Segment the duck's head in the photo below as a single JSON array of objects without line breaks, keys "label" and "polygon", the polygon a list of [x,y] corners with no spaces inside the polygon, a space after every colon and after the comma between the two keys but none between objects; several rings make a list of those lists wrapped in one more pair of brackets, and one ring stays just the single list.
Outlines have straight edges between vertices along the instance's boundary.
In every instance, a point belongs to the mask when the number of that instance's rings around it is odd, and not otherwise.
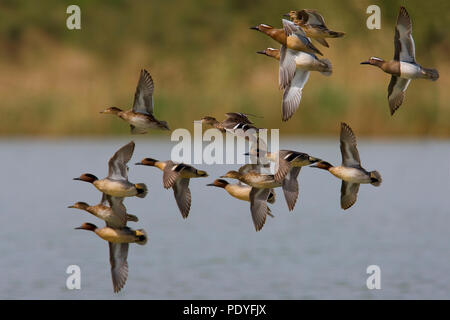
[{"label": "duck's head", "polygon": [[265,50],[261,51],[257,51],[258,54],[262,54],[267,56],[272,57],[278,60],[280,59],[280,51],[279,49],[271,48],[266,48]]},{"label": "duck's head", "polygon": [[237,179],[241,178],[241,174],[239,172],[232,170],[233,171],[229,171],[224,175],[219,178],[226,178]]},{"label": "duck's head", "polygon": [[86,211],[89,206],[87,203],[83,202],[76,202],[76,203],[70,206],[67,207],[70,208],[74,208],[82,210],[85,210]]},{"label": "duck's head", "polygon": [[203,124],[212,125],[217,122],[216,118],[209,116],[205,116],[201,119],[201,123]]},{"label": "duck's head", "polygon": [[91,231],[95,231],[97,228],[97,226],[91,223],[84,223],[79,227],[78,227],[74,229],[79,229]]},{"label": "duck's head", "polygon": [[225,188],[229,183],[225,180],[221,179],[217,179],[212,183],[206,185],[209,186],[213,186],[221,188]]},{"label": "duck's head", "polygon": [[359,64],[363,64],[374,65],[380,67],[385,61],[383,59],[376,57],[371,57],[366,61],[364,61]]},{"label": "duck's head", "polygon": [[72,179],[74,180],[78,180],[87,182],[92,183],[99,179],[94,175],[89,173],[85,173],[80,176],[80,177]]},{"label": "duck's head", "polygon": [[102,111],[99,112],[102,114],[115,114],[115,115],[119,113],[120,112],[122,112],[122,110],[116,107],[109,107]]},{"label": "duck's head", "polygon": [[140,165],[151,166],[155,166],[156,163],[159,162],[159,161],[152,158],[145,158],[143,159],[139,162],[135,163],[135,165]]},{"label": "duck's head", "polygon": [[273,27],[269,25],[265,24],[259,24],[259,25],[252,27],[249,28],[255,30],[265,33],[273,29]]},{"label": "duck's head", "polygon": [[332,167],[334,166],[329,163],[325,161],[319,160],[321,161],[316,162],[316,164],[309,167],[321,168],[320,169],[328,170]]}]

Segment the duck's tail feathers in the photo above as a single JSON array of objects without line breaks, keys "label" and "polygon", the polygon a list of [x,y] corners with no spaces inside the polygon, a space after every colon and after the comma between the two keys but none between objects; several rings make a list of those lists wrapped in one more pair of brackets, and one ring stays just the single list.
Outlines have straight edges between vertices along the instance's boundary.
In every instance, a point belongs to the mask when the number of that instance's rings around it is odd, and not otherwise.
[{"label": "duck's tail feathers", "polygon": [[137,244],[141,245],[145,245],[147,243],[148,239],[148,237],[146,231],[143,229],[139,229],[135,231],[135,235],[137,239],[136,242]]},{"label": "duck's tail feathers", "polygon": [[327,59],[320,59],[320,61],[323,65],[323,71],[321,71],[321,75],[322,74],[326,76],[330,76],[332,73],[332,66],[331,62]]},{"label": "duck's tail feathers", "polygon": [[335,38],[343,37],[345,34],[344,32],[340,32],[328,30],[330,31],[328,33],[330,37]]},{"label": "duck's tail feathers", "polygon": [[136,190],[137,190],[137,194],[136,196],[140,198],[145,198],[148,192],[147,186],[146,185],[142,183],[137,183],[139,184],[135,184]]},{"label": "duck's tail feathers", "polygon": [[432,81],[436,81],[439,77],[439,74],[437,70],[435,69],[423,68],[423,71],[426,76],[426,78],[432,80]]},{"label": "duck's tail feathers", "polygon": [[380,185],[382,181],[381,174],[377,171],[371,171],[370,173],[371,183],[372,185],[377,187],[380,186]]},{"label": "duck's tail feathers", "polygon": [[127,214],[127,221],[138,222],[139,220],[137,216],[131,214]]}]

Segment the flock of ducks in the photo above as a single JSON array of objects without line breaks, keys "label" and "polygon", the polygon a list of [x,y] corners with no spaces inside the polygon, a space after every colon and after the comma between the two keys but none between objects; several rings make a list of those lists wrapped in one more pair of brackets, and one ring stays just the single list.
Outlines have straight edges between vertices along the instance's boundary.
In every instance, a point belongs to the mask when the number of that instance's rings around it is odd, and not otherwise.
[{"label": "flock of ducks", "polygon": [[[252,220],[256,231],[261,231],[268,216],[273,217],[267,203],[274,204],[276,197],[275,189],[281,187],[289,211],[294,210],[299,194],[298,177],[302,167],[307,166],[328,171],[342,181],[340,205],[344,211],[355,204],[360,184],[380,185],[382,181],[379,171],[368,171],[362,167],[355,136],[349,125],[341,122],[340,135],[341,165],[335,166],[324,160],[293,150],[280,150],[276,152],[269,152],[258,144],[245,155],[258,158],[257,164],[245,164],[237,170],[229,171],[208,185],[223,189],[234,198],[249,202]],[[114,292],[119,292],[124,286],[128,276],[128,265],[127,260],[129,243],[147,244],[148,236],[144,229],[132,229],[127,226],[128,221],[139,222],[138,216],[128,213],[123,201],[127,197],[145,198],[148,192],[145,183],[133,183],[128,180],[129,164],[136,144],[131,141],[116,152],[108,162],[108,177],[99,180],[93,173],[85,173],[74,179],[92,184],[102,195],[100,203],[92,206],[84,202],[78,202],[68,207],[83,210],[106,222],[104,227],[100,228],[91,223],[83,223],[78,229],[92,231],[109,244],[111,271]],[[279,60],[279,87],[284,90],[282,105],[282,121],[288,121],[297,110],[300,102],[303,88],[308,79],[310,71],[317,71],[328,76],[333,72],[330,60],[317,58],[323,53],[311,42],[311,38],[326,48],[330,46],[325,38],[338,38],[344,36],[343,32],[332,31],[326,27],[323,17],[315,10],[306,9],[298,11],[291,11],[286,15],[290,20],[282,19],[283,28],[277,29],[264,23],[251,28],[266,34],[281,44],[280,49],[270,48],[257,52]],[[439,77],[437,70],[422,67],[416,62],[414,43],[411,33],[411,21],[405,8],[401,6],[395,31],[395,52],[393,60],[387,61],[374,57],[362,63],[373,65],[392,75],[388,90],[389,106],[392,114],[399,108],[404,98],[404,93],[411,79],[420,78],[435,80]],[[170,130],[167,122],[156,119],[154,115],[154,82],[147,70],[141,70],[132,109],[124,111],[116,107],[107,108],[100,113],[115,115],[128,123],[132,134],[145,134],[150,129]],[[134,165],[155,167],[162,171],[162,184],[165,189],[173,189],[175,200],[183,219],[187,218],[190,212],[192,195],[189,187],[190,179],[208,177],[208,173],[187,164],[145,158]],[[254,115],[230,112],[222,122],[211,116],[202,117],[201,123],[216,128],[222,132],[238,135],[251,129],[257,133],[258,129],[248,117]],[[262,173],[271,162],[275,163],[275,174]],[[231,183],[224,179],[236,179],[238,183]]]}]

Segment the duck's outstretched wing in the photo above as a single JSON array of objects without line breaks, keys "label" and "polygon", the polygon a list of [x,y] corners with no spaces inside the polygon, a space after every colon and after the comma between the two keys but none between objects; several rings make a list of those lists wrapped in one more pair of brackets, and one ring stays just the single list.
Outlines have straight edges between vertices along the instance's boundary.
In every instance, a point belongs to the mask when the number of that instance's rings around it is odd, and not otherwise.
[{"label": "duck's outstretched wing", "polygon": [[405,93],[406,90],[411,80],[394,76],[392,76],[388,88],[388,97],[390,112],[392,116],[395,112],[401,105],[404,99]]},{"label": "duck's outstretched wing", "polygon": [[351,183],[344,181],[342,181],[341,188],[341,208],[345,210],[349,208],[356,202],[360,184],[358,183]]},{"label": "duck's outstretched wing", "polygon": [[302,93],[303,88],[309,78],[310,72],[306,70],[297,69],[291,83],[285,90],[283,95],[282,104],[282,120],[285,121],[289,120],[297,110],[301,101]]},{"label": "duck's outstretched wing", "polygon": [[357,148],[356,138],[351,128],[345,123],[341,123],[340,142],[340,146],[342,158],[342,165],[349,167],[360,167],[360,159],[359,154]]},{"label": "duck's outstretched wing", "polygon": [[289,171],[285,177],[282,182],[282,187],[283,191],[288,207],[289,211],[292,211],[294,208],[298,198],[299,190],[298,180],[297,179],[301,169],[301,167],[294,167],[289,170]]},{"label": "duck's outstretched wing", "polygon": [[266,216],[271,214],[270,210],[267,205],[267,200],[270,193],[270,189],[259,189],[253,187],[250,192],[250,206],[253,223],[256,231],[261,230],[264,225],[266,220]]},{"label": "duck's outstretched wing", "polygon": [[127,260],[129,244],[127,243],[113,243],[109,242],[110,261],[111,267],[111,272],[114,291],[116,293],[120,291],[124,286],[127,280],[128,274],[128,265]]},{"label": "duck's outstretched wing", "polygon": [[134,101],[132,110],[135,112],[147,114],[153,114],[153,99],[154,85],[153,80],[151,76],[146,69],[142,69],[140,75],[139,81],[136,89]]},{"label": "duck's outstretched wing", "polygon": [[106,223],[108,227],[117,228],[122,228],[126,226],[127,222],[127,212],[126,208],[123,203],[123,198],[115,197],[108,195],[104,194],[109,205],[112,210],[115,217],[115,218],[108,223],[109,222]]},{"label": "duck's outstretched wing", "polygon": [[189,170],[193,171],[196,169],[191,166],[183,163],[175,163],[170,160],[166,161],[166,165],[163,172],[163,184],[164,188],[169,189],[167,188],[172,188],[177,180],[180,176],[181,172],[185,170]]},{"label": "duck's outstretched wing", "polygon": [[191,193],[189,187],[189,179],[185,178],[181,178],[181,179],[176,180],[172,188],[173,188],[175,199],[183,218],[186,219],[188,216],[190,211],[191,203]]},{"label": "duck's outstretched wing", "polygon": [[412,35],[412,25],[411,20],[408,13],[404,7],[401,7],[399,13],[397,20],[397,24],[395,29],[394,46],[395,47],[394,60],[398,60],[406,62],[415,63],[415,44]]},{"label": "duck's outstretched wing", "polygon": [[309,155],[305,153],[295,151],[287,150],[280,150],[279,152],[277,170],[274,176],[274,177],[277,182],[281,182],[286,176],[291,169],[291,162],[292,162],[298,159],[299,160],[304,160],[309,159]]},{"label": "duck's outstretched wing", "polygon": [[127,180],[128,176],[128,169],[127,164],[131,158],[133,154],[135,146],[135,144],[132,140],[131,142],[119,149],[110,159],[108,163],[109,169],[108,174],[108,178],[116,180]]},{"label": "duck's outstretched wing", "polygon": [[284,89],[288,87],[295,75],[296,71],[296,66],[295,57],[297,53],[293,50],[287,48],[286,46],[282,45],[280,51],[279,75],[279,85],[280,89]]},{"label": "duck's outstretched wing", "polygon": [[[251,114],[238,113],[232,112],[230,112],[225,114],[227,117],[224,122],[225,122],[228,120],[232,120],[232,121],[244,123],[249,124],[253,124],[253,122],[248,119],[248,116]],[[252,116],[254,116],[253,114]]]}]

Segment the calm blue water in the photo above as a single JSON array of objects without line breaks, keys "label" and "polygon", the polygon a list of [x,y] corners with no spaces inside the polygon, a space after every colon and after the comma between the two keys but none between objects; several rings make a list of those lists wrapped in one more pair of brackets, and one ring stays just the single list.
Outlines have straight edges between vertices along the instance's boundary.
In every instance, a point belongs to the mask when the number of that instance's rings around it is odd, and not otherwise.
[{"label": "calm blue water", "polygon": [[[224,190],[204,186],[234,166],[196,166],[209,172],[211,177],[190,181],[193,201],[189,219],[182,220],[171,191],[163,190],[161,172],[154,168],[130,166],[130,181],[145,182],[150,188],[146,199],[128,198],[125,202],[129,212],[139,216],[139,223],[130,223],[131,227],[147,229],[149,240],[146,246],[131,245],[129,255],[129,279],[121,293],[113,295],[109,267],[108,245],[94,234],[74,229],[83,222],[103,223],[87,213],[66,207],[79,200],[94,204],[100,200],[100,194],[92,185],[71,180],[83,172],[91,172],[100,177],[106,176],[108,160],[116,150],[130,140],[90,140],[1,140],[3,190],[0,194],[0,299],[289,299],[365,299],[450,298],[450,160],[450,141],[371,141],[360,139],[358,144],[363,165],[369,170],[377,169],[384,178],[380,188],[362,184],[356,205],[345,212],[340,209],[340,181],[324,171],[305,167],[300,174],[300,198],[293,213],[288,212],[281,190],[277,189],[277,202],[272,207],[275,218],[269,219],[261,232],[255,233],[251,220],[248,203],[229,197]],[[316,140],[299,138],[283,141],[280,146],[306,152],[334,163],[340,163],[339,140]],[[138,139],[131,164],[147,156],[166,160],[169,156],[171,146],[157,140]],[[80,265],[82,275],[81,290],[67,290],[65,269],[72,264]],[[381,290],[368,290],[366,286],[366,267],[377,264],[381,269]]]}]

